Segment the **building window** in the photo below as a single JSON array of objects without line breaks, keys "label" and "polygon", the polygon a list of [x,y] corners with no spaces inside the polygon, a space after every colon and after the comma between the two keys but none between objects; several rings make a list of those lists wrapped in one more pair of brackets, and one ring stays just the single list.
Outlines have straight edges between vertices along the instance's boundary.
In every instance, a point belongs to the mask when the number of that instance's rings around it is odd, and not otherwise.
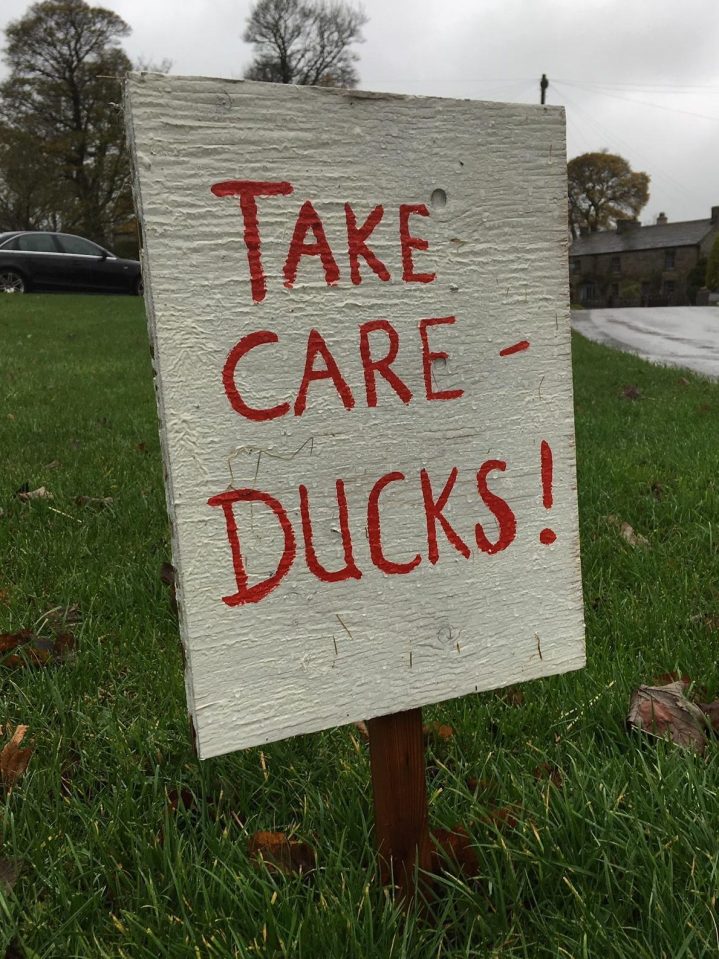
[{"label": "building window", "polygon": [[665,270],[673,270],[675,267],[675,250],[665,250],[665,261],[664,266]]},{"label": "building window", "polygon": [[611,264],[610,269],[612,273],[621,273],[621,258],[618,256],[613,256],[611,259]]},{"label": "building window", "polygon": [[595,284],[592,282],[586,282],[580,288],[580,303],[587,303],[595,299]]},{"label": "building window", "polygon": [[611,293],[612,297],[618,297],[619,295],[619,288],[618,284],[615,283],[611,285]]},{"label": "building window", "polygon": [[571,273],[579,273],[581,268],[581,263],[579,258],[576,257],[571,259]]}]

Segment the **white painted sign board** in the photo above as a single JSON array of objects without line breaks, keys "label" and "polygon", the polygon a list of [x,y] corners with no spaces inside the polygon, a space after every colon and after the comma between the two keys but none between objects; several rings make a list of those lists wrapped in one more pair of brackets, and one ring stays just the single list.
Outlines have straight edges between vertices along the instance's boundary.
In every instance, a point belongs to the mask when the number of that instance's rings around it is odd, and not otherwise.
[{"label": "white painted sign board", "polygon": [[561,108],[422,98],[234,81],[143,75],[129,79],[126,101],[144,243],[144,271],[151,328],[190,708],[201,758],[576,668],[585,664],[576,499],[568,297],[565,126]]}]

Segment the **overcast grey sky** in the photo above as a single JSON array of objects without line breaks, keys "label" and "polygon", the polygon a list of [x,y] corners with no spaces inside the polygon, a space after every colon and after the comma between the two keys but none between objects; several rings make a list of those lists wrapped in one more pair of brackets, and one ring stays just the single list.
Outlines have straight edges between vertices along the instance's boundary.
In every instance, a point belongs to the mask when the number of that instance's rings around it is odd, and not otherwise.
[{"label": "overcast grey sky", "polygon": [[[357,47],[362,88],[392,92],[507,101],[538,102],[541,72],[549,76],[548,102],[567,107],[569,157],[605,147],[625,156],[634,168],[651,174],[650,201],[641,216],[644,223],[653,223],[661,210],[672,220],[706,218],[712,205],[719,205],[719,0],[416,0],[365,0],[362,5],[369,18],[363,43]],[[252,51],[241,39],[250,0],[106,0],[102,5],[116,11],[133,29],[124,46],[131,58],[172,59],[174,74],[240,77]],[[0,29],[29,10],[30,0],[0,0]]]}]

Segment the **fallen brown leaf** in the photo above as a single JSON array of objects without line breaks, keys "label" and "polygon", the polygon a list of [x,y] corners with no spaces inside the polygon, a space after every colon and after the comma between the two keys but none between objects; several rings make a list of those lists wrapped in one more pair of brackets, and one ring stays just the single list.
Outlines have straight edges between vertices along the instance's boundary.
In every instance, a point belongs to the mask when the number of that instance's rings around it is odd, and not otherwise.
[{"label": "fallen brown leaf", "polygon": [[316,864],[316,853],[307,843],[289,840],[284,833],[259,831],[253,834],[248,841],[248,852],[250,857],[260,860],[284,873],[307,873],[313,870]]},{"label": "fallen brown leaf", "polygon": [[97,510],[100,510],[108,508],[113,505],[113,497],[98,497],[82,496],[83,495],[75,497],[75,504],[80,507]]},{"label": "fallen brown leaf", "polygon": [[480,779],[473,777],[467,777],[466,782],[467,788],[477,797],[481,796],[489,800],[496,796],[498,789],[498,784],[497,780],[484,778]]},{"label": "fallen brown leaf", "polygon": [[54,498],[52,493],[43,486],[42,486],[34,490],[22,489],[17,493],[17,498],[22,502],[26,502],[41,499],[51,500]]},{"label": "fallen brown leaf", "polygon": [[369,731],[367,725],[365,721],[358,721],[353,724],[359,733],[362,738],[365,742],[369,742]]},{"label": "fallen brown leaf", "polygon": [[707,720],[702,710],[684,696],[685,685],[681,680],[661,686],[650,686],[642,685],[632,694],[628,718],[629,725],[655,738],[666,738],[678,745],[693,749],[700,754],[704,752],[706,745]]},{"label": "fallen brown leaf", "polygon": [[149,451],[145,442],[141,442],[136,445],[136,450],[139,452],[143,453],[147,453]]},{"label": "fallen brown leaf", "polygon": [[719,700],[706,704],[698,704],[700,708],[710,722],[712,729],[715,734],[719,735]]},{"label": "fallen brown leaf", "polygon": [[454,731],[452,727],[446,724],[441,724],[437,722],[428,724],[424,724],[422,728],[423,734],[426,742],[433,740],[447,742],[451,740],[454,736]]},{"label": "fallen brown leaf", "polygon": [[186,787],[180,787],[179,789],[175,788],[170,789],[167,794],[168,803],[168,807],[172,812],[176,812],[180,806],[187,810],[193,809],[196,804],[195,798],[192,792]]},{"label": "fallen brown leaf", "polygon": [[0,859],[0,891],[6,895],[10,893],[14,887],[18,879],[22,869],[21,863],[17,860]]},{"label": "fallen brown leaf", "polygon": [[539,781],[546,780],[552,783],[557,789],[561,789],[564,782],[564,778],[560,769],[555,765],[545,761],[537,766],[533,771],[534,778]]},{"label": "fallen brown leaf", "polygon": [[82,618],[80,609],[78,605],[74,604],[66,607],[58,606],[45,611],[39,619],[54,629],[65,626],[78,624]]},{"label": "fallen brown leaf", "polygon": [[632,400],[638,400],[641,396],[641,391],[637,386],[633,385],[628,385],[623,387],[622,395],[625,399]]},{"label": "fallen brown leaf", "polygon": [[655,686],[662,686],[680,682],[685,689],[691,685],[692,681],[689,676],[680,674],[677,672],[673,671],[661,674],[653,678],[652,685]]},{"label": "fallen brown leaf", "polygon": [[649,541],[643,535],[636,533],[632,526],[624,521],[620,527],[620,534],[631,547],[646,547],[649,545]]},{"label": "fallen brown leaf", "polygon": [[607,515],[607,521],[613,526],[617,527],[622,537],[627,543],[633,547],[645,547],[649,546],[649,541],[642,535],[637,533],[629,523],[623,521],[614,514]]},{"label": "fallen brown leaf", "polygon": [[452,830],[438,829],[432,831],[431,836],[434,846],[432,850],[431,871],[436,874],[446,871],[448,860],[459,867],[459,870],[467,876],[477,876],[480,867],[479,858],[465,827],[455,826]]},{"label": "fallen brown leaf", "polygon": [[516,686],[510,686],[503,689],[498,690],[496,694],[498,698],[510,706],[515,707],[520,707],[524,705],[525,699],[524,693]]},{"label": "fallen brown leaf", "polygon": [[45,465],[44,469],[49,470],[54,470],[60,468],[61,464],[59,460],[54,460],[49,463]]},{"label": "fallen brown leaf", "polygon": [[661,500],[664,495],[664,487],[661,483],[654,481],[650,488],[652,494],[657,500]]},{"label": "fallen brown leaf", "polygon": [[13,668],[32,666],[43,666],[53,662],[63,662],[75,648],[75,637],[69,632],[59,633],[52,639],[39,636],[29,630],[21,630],[15,634],[0,634],[0,667]]},{"label": "fallen brown leaf", "polygon": [[0,752],[0,781],[6,788],[11,789],[25,773],[34,750],[33,746],[22,748],[21,745],[28,730],[28,725],[18,725],[10,740]]},{"label": "fallen brown leaf", "polygon": [[506,828],[513,829],[517,827],[519,821],[517,817],[518,811],[515,807],[496,807],[490,810],[486,815],[481,818],[481,821],[487,824],[493,825],[499,829]]},{"label": "fallen brown leaf", "polygon": [[176,572],[174,566],[168,562],[163,562],[160,569],[160,578],[162,582],[170,588],[170,606],[174,613],[178,612],[175,581],[176,579]]},{"label": "fallen brown leaf", "polygon": [[690,382],[686,377],[682,376],[678,378],[678,383],[682,386],[686,386],[690,385]]}]

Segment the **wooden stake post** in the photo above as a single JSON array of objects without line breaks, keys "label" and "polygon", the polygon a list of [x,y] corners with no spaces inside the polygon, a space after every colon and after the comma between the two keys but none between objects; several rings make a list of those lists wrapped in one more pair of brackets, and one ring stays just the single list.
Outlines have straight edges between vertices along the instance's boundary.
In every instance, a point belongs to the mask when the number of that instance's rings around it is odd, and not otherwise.
[{"label": "wooden stake post", "polygon": [[368,720],[371,770],[375,816],[376,843],[382,864],[382,882],[393,878],[403,899],[409,900],[414,896],[421,872],[429,873],[431,862],[431,844],[429,835],[425,769],[424,745],[421,708]]}]

